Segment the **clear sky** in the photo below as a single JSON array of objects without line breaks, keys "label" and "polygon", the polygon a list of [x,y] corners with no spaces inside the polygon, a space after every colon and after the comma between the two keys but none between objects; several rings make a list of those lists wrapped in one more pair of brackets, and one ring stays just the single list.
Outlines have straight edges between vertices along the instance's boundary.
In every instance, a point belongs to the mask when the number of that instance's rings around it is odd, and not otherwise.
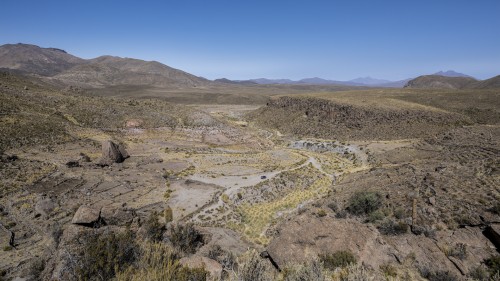
[{"label": "clear sky", "polygon": [[148,60],[156,60],[176,68],[211,79],[225,77],[232,79],[261,78],[286,78],[297,79],[316,76],[328,79],[346,80],[366,76],[395,80],[451,69],[483,79],[500,74],[500,0],[430,0],[408,1],[361,0],[299,1],[292,0],[276,1],[207,0],[145,1],[84,0],[80,1],[22,0],[2,0],[0,7],[0,44],[21,42],[47,47],[57,47],[82,58],[91,58],[106,54]]}]

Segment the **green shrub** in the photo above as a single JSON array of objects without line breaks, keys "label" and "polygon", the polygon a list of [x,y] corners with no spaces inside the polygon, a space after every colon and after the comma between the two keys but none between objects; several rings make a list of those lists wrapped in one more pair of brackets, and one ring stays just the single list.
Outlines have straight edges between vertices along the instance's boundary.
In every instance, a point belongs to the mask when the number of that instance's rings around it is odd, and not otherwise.
[{"label": "green shrub", "polygon": [[239,281],[257,281],[255,280],[264,281],[268,281],[272,280],[270,272],[271,269],[269,265],[269,262],[261,258],[258,253],[254,249],[248,253],[246,257],[243,258],[244,260],[242,264],[238,269],[238,273],[237,273]]},{"label": "green shrub", "polygon": [[402,208],[396,208],[393,213],[395,218],[399,219],[403,219],[405,216],[405,210]]},{"label": "green shrub", "polygon": [[331,202],[327,204],[327,207],[331,209],[333,212],[337,212],[339,208],[338,209],[338,204],[335,202]]},{"label": "green shrub", "polygon": [[320,254],[320,259],[323,263],[325,268],[332,270],[339,267],[344,267],[350,264],[354,264],[357,262],[355,256],[349,251],[338,251],[331,254],[321,255]]},{"label": "green shrub", "polygon": [[385,235],[400,235],[404,234],[408,232],[409,226],[404,222],[403,221],[395,222],[391,220],[387,220],[379,225],[378,228],[380,232],[381,233]]},{"label": "green shrub", "polygon": [[160,243],[156,243],[146,242],[141,245],[140,257],[137,259],[136,263],[125,270],[118,273],[116,277],[116,281],[163,281],[167,280],[192,281],[206,281],[208,273],[202,268],[190,269],[179,264],[180,254],[167,245]]},{"label": "green shrub", "polygon": [[100,235],[90,235],[83,237],[85,241],[83,252],[75,269],[75,274],[78,280],[109,280],[115,277],[116,273],[126,268],[134,262],[138,255],[138,246],[135,242],[132,232],[128,231],[116,234],[111,232]]},{"label": "green shrub", "polygon": [[318,217],[325,217],[327,214],[325,210],[323,209],[319,209],[316,214]]},{"label": "green shrub", "polygon": [[380,269],[383,273],[385,277],[389,277],[396,278],[397,276],[397,271],[395,267],[393,265],[389,264],[384,264],[380,266]]},{"label": "green shrub", "polygon": [[496,214],[500,215],[500,203],[496,203],[490,210],[492,212]]},{"label": "green shrub", "polygon": [[465,244],[461,243],[458,243],[446,253],[448,255],[446,256],[451,256],[457,258],[461,260],[465,259],[467,255],[467,247]]},{"label": "green shrub", "polygon": [[147,239],[157,242],[162,240],[163,234],[165,230],[165,227],[159,221],[158,217],[158,213],[156,211],[151,213],[150,214],[148,218],[143,225],[146,235]]},{"label": "green shrub", "polygon": [[165,207],[164,214],[165,222],[168,223],[173,221],[173,211],[171,207],[169,206],[168,205],[166,209]]},{"label": "green shrub", "polygon": [[347,209],[351,214],[358,215],[366,215],[371,213],[377,210],[382,206],[383,200],[382,195],[377,192],[365,191],[355,193],[350,199]]},{"label": "green shrub", "polygon": [[283,270],[283,281],[303,281],[310,280],[321,281],[325,280],[325,278],[322,271],[322,267],[321,263],[317,260],[313,260],[301,265],[288,267]]},{"label": "green shrub", "polygon": [[237,266],[236,258],[232,252],[227,251],[223,249],[218,245],[214,245],[209,249],[208,256],[208,257],[220,263],[224,269],[228,271],[230,270],[234,270]]},{"label": "green shrub", "polygon": [[186,253],[194,253],[198,247],[202,245],[203,243],[202,237],[200,233],[195,229],[192,223],[186,224],[180,224],[172,225],[172,228],[170,230],[170,240],[175,247],[182,251]]},{"label": "green shrub", "polygon": [[45,264],[46,265],[44,260],[40,258],[35,258],[30,264],[28,269],[29,273],[30,276],[35,280],[40,280],[41,278],[41,274],[45,268]]},{"label": "green shrub", "polygon": [[438,271],[432,272],[427,269],[421,270],[421,276],[431,281],[458,281],[458,278],[453,274],[447,271]]},{"label": "green shrub", "polygon": [[478,266],[470,271],[468,276],[474,280],[481,281],[489,281],[490,279],[490,275],[488,271],[488,270],[481,266]]},{"label": "green shrub", "polygon": [[500,255],[495,255],[497,256],[493,256],[485,261],[486,266],[488,267],[491,275],[492,276],[500,274]]},{"label": "green shrub", "polygon": [[381,211],[379,210],[377,210],[369,214],[366,220],[366,222],[374,223],[374,222],[382,220],[385,218],[385,214]]}]

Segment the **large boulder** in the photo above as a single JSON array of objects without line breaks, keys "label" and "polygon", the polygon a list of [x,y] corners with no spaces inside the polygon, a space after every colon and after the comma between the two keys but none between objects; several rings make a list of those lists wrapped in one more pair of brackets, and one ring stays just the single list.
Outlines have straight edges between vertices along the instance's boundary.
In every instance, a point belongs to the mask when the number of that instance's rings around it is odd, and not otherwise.
[{"label": "large boulder", "polygon": [[216,261],[209,258],[198,255],[194,255],[192,256],[183,258],[179,261],[181,265],[185,266],[192,269],[197,268],[204,268],[211,276],[213,278],[208,280],[220,280],[222,276],[222,271],[223,269],[221,264],[220,264]]},{"label": "large boulder", "polygon": [[[382,235],[372,224],[365,224],[353,219],[338,219],[328,216],[320,218],[305,214],[284,223],[278,229],[278,235],[272,240],[263,256],[269,258],[277,267],[282,268],[290,263],[302,263],[321,254],[327,254],[342,250],[350,251],[361,264],[377,269],[387,263],[403,263],[410,259],[414,267],[426,271],[433,272],[444,271],[456,276],[465,276],[480,265],[487,258],[495,254],[493,243],[484,236],[480,227],[467,227],[454,230],[447,230],[437,231],[429,237],[408,233],[400,235]],[[495,225],[492,226],[489,231],[494,231]]]},{"label": "large boulder", "polygon": [[102,157],[100,161],[101,166],[102,165],[110,165],[114,163],[122,163],[125,159],[129,157],[129,153],[125,150],[124,146],[120,144],[116,144],[110,140],[109,140],[102,142]]},{"label": "large boulder", "polygon": [[97,227],[104,223],[100,215],[101,213],[101,209],[99,208],[94,208],[87,206],[83,205],[79,207],[72,220],[73,225],[74,224],[91,227]]},{"label": "large boulder", "polygon": [[280,228],[278,237],[272,240],[267,249],[268,256],[271,260],[278,268],[282,269],[288,264],[303,263],[316,257],[323,254],[330,254],[339,251],[350,251],[356,256],[357,260],[363,261],[374,268],[379,268],[380,265],[394,260],[394,256],[391,255],[389,247],[383,242],[379,233],[375,227],[365,224],[363,224],[355,220],[337,219],[329,217],[320,218],[308,216],[300,216],[294,220],[287,223]]}]

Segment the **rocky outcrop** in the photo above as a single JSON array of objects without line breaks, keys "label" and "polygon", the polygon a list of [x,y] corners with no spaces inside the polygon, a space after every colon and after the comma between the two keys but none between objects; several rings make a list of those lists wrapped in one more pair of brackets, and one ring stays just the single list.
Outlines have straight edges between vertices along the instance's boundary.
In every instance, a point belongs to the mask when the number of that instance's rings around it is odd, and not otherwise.
[{"label": "rocky outcrop", "polygon": [[129,226],[137,215],[134,209],[126,208],[115,208],[111,206],[102,206],[100,217],[105,221],[107,225],[125,226]]},{"label": "rocky outcrop", "polygon": [[116,144],[110,140],[109,140],[102,142],[102,157],[100,161],[100,164],[104,166],[110,165],[114,163],[119,163],[123,162],[126,158],[130,157],[128,153],[122,144]]},{"label": "rocky outcrop", "polygon": [[327,217],[319,218],[306,216],[302,216],[280,229],[278,238],[272,240],[267,249],[268,256],[282,270],[286,264],[303,263],[316,257],[323,254],[329,254],[339,251],[350,250],[356,257],[356,258],[375,268],[387,262],[396,260],[390,253],[390,248],[382,240],[379,233],[374,227],[351,220],[340,220]]},{"label": "rocky outcrop", "polygon": [[271,98],[266,107],[259,108],[248,116],[259,125],[275,129],[283,133],[299,136],[306,136],[318,138],[362,140],[379,140],[401,139],[435,135],[448,127],[463,123],[467,121],[464,117],[454,113],[433,111],[421,108],[403,108],[393,105],[372,107],[356,104],[342,103],[325,98],[285,97]]},{"label": "rocky outcrop", "polygon": [[223,269],[221,265],[216,261],[209,258],[198,255],[194,255],[192,256],[183,258],[179,261],[181,265],[194,269],[195,268],[204,268],[211,275],[212,279],[216,280],[220,280],[222,276],[222,271]]},{"label": "rocky outcrop", "polygon": [[495,224],[487,227],[484,232],[485,236],[500,250],[500,226],[499,224]]},{"label": "rocky outcrop", "polygon": [[338,219],[328,216],[319,218],[308,215],[302,215],[278,227],[278,236],[268,245],[266,256],[281,269],[288,264],[301,263],[323,254],[329,254],[338,251],[349,251],[353,253],[359,263],[376,269],[387,263],[404,263],[410,259],[415,268],[428,272],[444,271],[456,276],[466,275],[481,264],[486,259],[495,254],[495,250],[492,243],[483,235],[480,227],[466,227],[451,231],[440,231],[432,238],[421,235],[406,234],[394,236],[381,235],[375,227],[369,224],[365,224],[353,219]]}]

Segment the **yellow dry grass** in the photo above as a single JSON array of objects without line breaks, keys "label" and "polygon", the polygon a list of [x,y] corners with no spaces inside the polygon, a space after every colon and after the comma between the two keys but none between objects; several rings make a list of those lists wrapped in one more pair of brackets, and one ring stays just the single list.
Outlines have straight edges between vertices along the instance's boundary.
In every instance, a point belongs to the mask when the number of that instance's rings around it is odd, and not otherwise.
[{"label": "yellow dry grass", "polygon": [[311,185],[304,189],[295,189],[279,199],[268,202],[260,203],[251,205],[249,204],[244,204],[239,207],[238,210],[242,217],[244,226],[243,232],[252,241],[262,244],[267,244],[270,240],[263,233],[268,225],[275,219],[278,212],[294,209],[300,204],[313,199],[322,197],[322,196],[327,194],[330,188],[331,184],[330,178],[325,176],[317,180]]}]

